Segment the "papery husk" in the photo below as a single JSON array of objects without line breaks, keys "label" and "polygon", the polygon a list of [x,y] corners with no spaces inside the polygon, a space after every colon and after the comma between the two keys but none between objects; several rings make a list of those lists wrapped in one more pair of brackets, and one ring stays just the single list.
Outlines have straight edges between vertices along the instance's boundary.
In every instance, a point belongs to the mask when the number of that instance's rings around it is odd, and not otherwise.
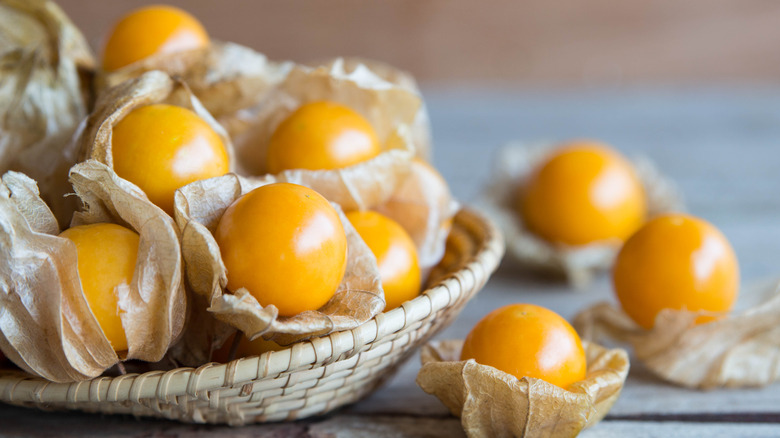
[{"label": "papery husk", "polygon": [[0,0],[0,173],[13,170],[25,173],[38,181],[42,197],[49,204],[60,221],[70,221],[70,216],[77,206],[74,198],[63,197],[70,189],[67,179],[68,170],[77,159],[71,140],[81,120],[86,116],[91,96],[91,78],[94,62],[90,49],[82,34],[54,2],[43,0]]},{"label": "papery husk", "polygon": [[416,246],[419,264],[425,276],[441,259],[445,252],[446,240],[452,225],[452,221],[459,208],[459,204],[453,197],[445,180],[439,175],[427,168],[429,165],[415,159],[411,165],[409,174],[393,193],[388,201],[374,209],[399,223],[409,234]]},{"label": "papery husk", "polygon": [[212,116],[228,124],[233,114],[237,111],[257,104],[263,100],[268,92],[285,77],[292,66],[290,62],[272,62],[264,55],[244,46],[228,42],[213,41],[208,46],[197,49],[154,55],[114,71],[109,72],[101,71],[97,77],[98,88],[103,91],[153,70],[162,71],[184,82]]},{"label": "papery husk", "polygon": [[[622,244],[618,239],[602,241],[579,246],[548,242],[527,229],[515,207],[516,192],[547,157],[557,149],[554,144],[534,144],[510,143],[496,154],[492,181],[486,191],[482,207],[494,218],[506,237],[507,251],[513,261],[522,266],[535,270],[561,276],[573,286],[582,287],[588,284],[596,274],[610,268]],[[647,197],[648,218],[662,213],[685,210],[680,191],[672,181],[660,173],[648,158],[640,157],[631,160]]]},{"label": "papery husk", "polygon": [[492,367],[479,364],[473,360],[459,361],[463,341],[443,341],[431,343],[423,347],[421,354],[422,367],[417,376],[417,384],[426,392],[434,395],[456,416],[460,417],[464,430],[469,437],[574,437],[583,429],[599,422],[608,412],[619,396],[629,370],[628,354],[622,349],[608,349],[592,343],[583,342],[587,360],[587,373],[585,379],[575,383],[564,389],[540,379],[527,377],[521,379]]},{"label": "papery husk", "polygon": [[94,159],[113,168],[112,138],[114,126],[133,110],[143,106],[155,104],[170,104],[190,109],[205,121],[218,134],[229,156],[231,171],[235,166],[235,161],[232,143],[224,129],[203,106],[185,83],[161,71],[149,71],[107,90],[99,96],[94,110],[87,119],[86,124],[77,141],[80,152],[80,160]]},{"label": "papery husk", "polygon": [[384,309],[385,302],[375,257],[354,229],[336,204],[332,204],[339,214],[347,236],[348,256],[346,272],[333,298],[321,308],[315,311],[307,311],[291,317],[279,317],[277,308],[273,305],[263,306],[244,288],[231,293],[226,290],[227,281],[226,272],[217,243],[212,234],[215,230],[223,213],[235,200],[257,187],[276,182],[271,176],[260,178],[246,178],[230,174],[224,176],[196,182],[179,189],[175,197],[175,219],[181,231],[187,279],[193,291],[203,298],[209,306],[208,311],[216,318],[240,330],[251,340],[260,336],[283,345],[300,340],[353,328],[367,321]]},{"label": "papery husk", "polygon": [[380,61],[358,57],[346,57],[334,59],[323,63],[315,63],[313,67],[322,66],[330,68],[341,61],[345,72],[350,73],[358,69],[361,65],[366,67],[382,79],[407,90],[418,96],[422,102],[411,126],[412,140],[415,146],[417,156],[427,161],[432,159],[433,151],[430,120],[425,102],[415,78],[408,72],[402,70]]},{"label": "papery husk", "polygon": [[609,303],[600,303],[582,312],[575,318],[574,325],[584,339],[595,340],[608,338],[631,345],[638,360],[659,378],[678,385],[692,388],[707,389],[719,387],[755,387],[764,386],[780,380],[780,289],[775,281],[771,287],[764,286],[747,293],[759,298],[757,303],[744,310],[728,315],[717,315],[720,319],[698,325],[694,323],[698,317],[709,313],[667,309],[658,314],[653,329],[647,330],[640,327],[621,309]]},{"label": "papery husk", "polygon": [[139,232],[140,240],[137,262],[131,284],[116,287],[123,328],[126,332],[129,350],[121,356],[114,351],[90,310],[79,280],[76,247],[69,239],[58,237],[60,227],[49,209],[39,196],[35,181],[20,173],[9,172],[4,175],[0,187],[0,283],[2,287],[0,298],[0,350],[25,371],[55,382],[79,381],[96,377],[121,360],[132,359],[155,362],[160,360],[182,330],[185,314],[183,271],[178,235],[172,219],[149,201],[138,188],[119,178],[106,166],[92,160],[75,165],[69,173],[73,188],[86,209],[74,216],[72,225],[112,222]]},{"label": "papery husk", "polygon": [[248,175],[262,175],[267,173],[265,162],[269,140],[279,124],[302,104],[325,100],[344,104],[364,116],[372,125],[382,146],[382,151],[377,157],[342,169],[330,170],[288,170],[275,175],[277,181],[299,184],[314,189],[330,200],[339,204],[345,211],[369,209],[386,201],[409,171],[409,164],[416,152],[411,127],[421,106],[421,98],[406,89],[384,80],[362,65],[347,73],[342,61],[335,61],[332,66],[313,69],[305,66],[295,66],[280,84],[258,105],[238,112],[230,130],[242,168],[238,172]]}]

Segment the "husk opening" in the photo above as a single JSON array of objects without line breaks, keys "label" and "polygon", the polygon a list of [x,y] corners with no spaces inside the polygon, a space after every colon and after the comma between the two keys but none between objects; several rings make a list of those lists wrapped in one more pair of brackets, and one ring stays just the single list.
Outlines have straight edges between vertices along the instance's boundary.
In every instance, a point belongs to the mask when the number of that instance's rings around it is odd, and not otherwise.
[{"label": "husk opening", "polygon": [[112,140],[113,128],[129,113],[135,109],[147,105],[164,103],[183,107],[191,110],[204,120],[220,137],[230,159],[230,170],[236,166],[232,144],[226,132],[203,106],[185,83],[160,71],[150,71],[124,82],[108,90],[99,96],[94,110],[87,119],[84,129],[77,141],[80,152],[80,160],[94,159],[113,168]]},{"label": "husk opening", "polygon": [[[486,190],[482,207],[494,218],[506,237],[507,251],[514,263],[539,271],[561,276],[572,285],[579,287],[587,285],[597,273],[609,269],[622,243],[618,241],[597,242],[577,247],[551,243],[537,236],[526,228],[514,207],[514,199],[516,191],[550,153],[556,150],[555,144],[537,144],[510,143],[498,152],[494,161],[493,180]],[[647,199],[648,217],[667,212],[684,210],[682,195],[672,181],[660,173],[648,158],[638,157],[631,160],[644,189]]]},{"label": "husk opening", "polygon": [[225,126],[229,126],[230,119],[236,111],[256,104],[262,101],[268,92],[285,77],[292,65],[288,62],[277,63],[268,60],[266,56],[251,49],[237,44],[228,42],[212,41],[210,45],[201,49],[189,50],[152,56],[112,72],[101,71],[97,78],[98,88],[103,91],[140,76],[149,71],[160,70],[186,83],[192,92],[209,112]]},{"label": "husk opening", "polygon": [[[221,177],[195,182],[178,190],[175,199],[175,218],[180,229],[188,282],[195,293],[202,298],[212,316],[240,330],[251,340],[261,336],[283,345],[289,344],[296,341],[356,327],[382,311],[385,303],[375,258],[336,204],[332,204],[339,212],[348,240],[348,262],[345,275],[334,297],[320,309],[306,312],[290,317],[279,317],[275,305],[262,306],[245,288],[231,293],[225,289],[227,283],[226,270],[222,261],[219,248],[212,234],[225,210],[239,197],[260,186],[276,182],[273,177],[247,178],[230,174]],[[201,348],[215,348],[213,344],[209,346],[208,339],[202,338]]]},{"label": "husk opening", "polygon": [[181,332],[185,315],[185,298],[179,241],[173,220],[150,202],[138,188],[117,177],[108,167],[93,160],[75,165],[69,174],[74,190],[86,208],[74,216],[72,225],[109,222],[129,227],[140,234],[138,258],[131,284],[117,287],[118,302],[129,348],[121,357],[114,351],[89,308],[78,276],[76,249],[71,241],[57,236],[60,228],[54,216],[39,196],[35,182],[24,174],[9,172],[4,175],[0,187],[0,223],[3,228],[0,243],[0,277],[3,293],[0,297],[0,349],[15,363],[26,371],[56,382],[78,381],[96,377],[122,359],[137,359],[150,362],[159,361]]},{"label": "husk opening", "polygon": [[75,163],[76,153],[71,140],[81,120],[86,116],[91,96],[91,78],[94,62],[90,49],[82,34],[54,2],[43,0],[1,0],[0,5],[0,172],[11,170],[22,172],[38,181],[41,194],[60,221],[68,221],[77,206],[74,198],[64,198],[70,187],[67,181],[68,169]]},{"label": "husk opening", "polygon": [[445,252],[446,241],[452,224],[452,220],[459,209],[459,204],[453,197],[445,180],[429,169],[427,164],[414,160],[411,165],[409,174],[393,193],[388,201],[376,208],[377,211],[389,217],[399,223],[409,234],[416,246],[419,264],[424,276],[435,266],[440,262]]},{"label": "husk opening", "polygon": [[740,300],[753,301],[746,309],[727,315],[717,315],[720,319],[699,325],[694,323],[699,316],[712,314],[668,309],[658,313],[653,330],[646,330],[640,327],[621,309],[609,303],[600,303],[580,313],[574,320],[574,325],[583,338],[595,341],[606,338],[631,345],[637,359],[659,378],[678,385],[692,388],[707,389],[719,387],[751,387],[764,386],[780,380],[780,291],[776,281],[770,286],[756,286],[742,295]]},{"label": "husk opening", "polygon": [[311,68],[302,66],[295,66],[280,84],[274,88],[261,104],[238,111],[230,130],[242,168],[239,173],[251,175],[261,175],[267,173],[265,161],[269,139],[279,124],[300,105],[311,102],[326,100],[344,104],[362,115],[372,124],[383,147],[383,151],[377,157],[346,168],[333,170],[288,170],[275,175],[276,180],[298,184],[312,188],[347,211],[369,209],[386,201],[406,175],[416,151],[411,128],[421,105],[421,99],[411,91],[383,80],[363,64],[348,72],[340,59],[328,67]]},{"label": "husk opening", "polygon": [[417,376],[417,384],[426,392],[434,395],[456,416],[460,417],[465,433],[471,437],[574,437],[583,429],[599,422],[608,412],[619,396],[629,369],[628,354],[622,349],[608,349],[589,342],[583,343],[587,358],[587,374],[585,379],[564,389],[539,379],[527,377],[520,379],[492,367],[479,364],[473,360],[459,361],[463,341],[440,341],[424,345],[421,355],[422,367]]}]

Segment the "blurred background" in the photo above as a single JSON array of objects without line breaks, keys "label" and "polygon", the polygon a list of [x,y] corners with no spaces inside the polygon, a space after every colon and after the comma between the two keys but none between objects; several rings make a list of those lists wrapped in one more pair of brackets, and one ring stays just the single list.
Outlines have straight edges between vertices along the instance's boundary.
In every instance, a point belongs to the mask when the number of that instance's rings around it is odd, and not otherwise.
[{"label": "blurred background", "polygon": [[[463,2],[448,0],[334,0],[320,1],[298,0],[220,0],[165,0],[186,9],[202,21],[213,38],[232,41],[252,47],[274,59],[309,61],[340,55],[357,55],[380,59],[410,71],[425,84],[492,84],[543,87],[617,87],[629,85],[666,85],[733,82],[780,83],[780,57],[777,50],[780,39],[780,2],[769,0],[659,0],[653,1],[583,0],[492,0]],[[102,48],[102,38],[123,12],[154,1],[116,0],[58,0],[64,9],[84,32],[94,48]]]}]

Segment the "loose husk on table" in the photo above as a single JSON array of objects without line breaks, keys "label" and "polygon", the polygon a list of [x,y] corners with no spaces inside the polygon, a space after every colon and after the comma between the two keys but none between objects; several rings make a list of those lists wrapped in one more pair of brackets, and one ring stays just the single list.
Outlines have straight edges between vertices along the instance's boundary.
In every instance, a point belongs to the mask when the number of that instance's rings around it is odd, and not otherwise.
[{"label": "loose husk on table", "polygon": [[[301,313],[291,317],[280,317],[274,305],[262,306],[245,288],[232,292],[226,291],[227,279],[219,248],[212,234],[215,230],[223,213],[235,200],[257,187],[276,182],[271,175],[261,178],[246,178],[231,174],[192,183],[178,190],[175,196],[175,218],[180,230],[187,277],[192,290],[199,296],[199,305],[208,307],[208,313],[200,312],[200,318],[215,318],[241,331],[251,340],[261,336],[283,345],[300,340],[353,328],[369,320],[384,309],[385,303],[375,257],[340,210],[339,205],[333,204],[339,214],[347,236],[348,256],[346,272],[334,297],[320,309]],[[193,324],[201,333],[200,355],[208,355],[217,345],[209,344],[211,337],[203,338],[205,322]],[[193,349],[199,343],[192,341]]]},{"label": "loose husk on table", "polygon": [[[508,255],[518,264],[536,270],[562,276],[572,285],[583,286],[590,282],[594,274],[610,268],[622,242],[617,241],[603,241],[580,246],[572,246],[552,243],[537,236],[526,228],[515,207],[516,193],[535,170],[556,148],[553,144],[544,143],[534,144],[510,143],[498,152],[494,161],[493,179],[486,191],[483,206],[503,231],[506,238]],[[644,189],[647,199],[648,217],[667,212],[682,211],[684,207],[681,194],[672,181],[660,173],[649,159],[640,157],[631,160]]]},{"label": "loose husk on table", "polygon": [[37,180],[41,194],[60,221],[68,221],[76,207],[74,199],[62,197],[70,188],[67,179],[68,169],[76,162],[76,153],[73,149],[71,140],[81,120],[86,116],[91,98],[90,87],[94,60],[90,49],[82,34],[54,2],[42,0],[1,0],[0,5],[0,173],[12,170],[22,172]]},{"label": "loose husk on table", "polygon": [[720,387],[749,387],[764,386],[780,380],[780,289],[776,281],[769,285],[756,286],[742,293],[740,300],[756,302],[743,310],[730,315],[720,314],[718,320],[697,325],[693,322],[700,316],[713,314],[667,309],[658,314],[653,330],[646,330],[638,326],[619,308],[609,303],[600,303],[580,313],[575,319],[573,324],[584,339],[595,341],[606,338],[629,344],[633,347],[635,357],[652,372],[664,380],[686,387],[705,389]]},{"label": "loose husk on table", "polygon": [[622,349],[608,349],[592,343],[583,342],[587,359],[587,374],[585,379],[564,389],[539,379],[527,377],[520,379],[492,367],[479,364],[473,360],[459,361],[463,341],[451,341],[433,342],[423,347],[421,355],[422,366],[417,378],[417,383],[425,392],[435,395],[456,416],[460,417],[465,433],[471,437],[574,437],[583,429],[599,422],[608,412],[619,396],[629,369],[628,354]]},{"label": "loose husk on table", "polygon": [[302,104],[323,100],[336,102],[347,106],[367,118],[376,132],[383,151],[375,158],[342,169],[330,170],[288,170],[275,175],[277,181],[299,184],[312,188],[347,211],[369,209],[386,201],[407,174],[416,150],[411,129],[421,105],[421,98],[409,90],[383,80],[364,65],[359,65],[349,72],[345,70],[343,62],[337,60],[329,67],[312,68],[298,65],[293,68],[281,83],[274,87],[261,104],[240,111],[229,129],[241,166],[239,173],[246,175],[262,175],[267,173],[265,162],[269,140],[279,124]]},{"label": "loose husk on table", "polygon": [[110,222],[125,226],[139,233],[140,241],[137,262],[131,284],[116,287],[122,324],[127,336],[129,350],[119,355],[114,351],[89,308],[78,276],[76,247],[69,239],[58,237],[60,226],[39,195],[35,181],[20,173],[7,171],[0,186],[0,281],[4,289],[0,297],[0,348],[6,356],[25,371],[55,382],[79,381],[96,377],[121,360],[136,359],[151,362],[159,361],[181,332],[185,315],[185,297],[179,241],[173,220],[150,202],[138,188],[117,177],[108,167],[94,160],[74,165],[70,172],[73,189],[85,208],[73,217],[72,225]]}]

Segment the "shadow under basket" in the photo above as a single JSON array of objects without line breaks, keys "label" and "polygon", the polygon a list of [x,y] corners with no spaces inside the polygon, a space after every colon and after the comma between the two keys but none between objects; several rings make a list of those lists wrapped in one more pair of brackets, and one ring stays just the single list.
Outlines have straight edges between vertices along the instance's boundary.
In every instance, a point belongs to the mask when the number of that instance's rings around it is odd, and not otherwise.
[{"label": "shadow under basket", "polygon": [[165,418],[198,423],[223,423],[232,425],[300,419],[323,414],[361,399],[379,387],[418,347],[452,322],[471,298],[479,291],[496,268],[504,252],[503,238],[490,221],[472,210],[463,209],[455,217],[443,260],[431,274],[430,286],[418,297],[393,310],[380,314],[357,328],[294,344],[283,350],[235,360],[226,364],[209,363],[198,368],[182,368],[113,377],[100,377],[87,381],[63,384],[50,382],[19,371],[0,370],[0,401],[10,404],[47,410],[74,410]]}]

